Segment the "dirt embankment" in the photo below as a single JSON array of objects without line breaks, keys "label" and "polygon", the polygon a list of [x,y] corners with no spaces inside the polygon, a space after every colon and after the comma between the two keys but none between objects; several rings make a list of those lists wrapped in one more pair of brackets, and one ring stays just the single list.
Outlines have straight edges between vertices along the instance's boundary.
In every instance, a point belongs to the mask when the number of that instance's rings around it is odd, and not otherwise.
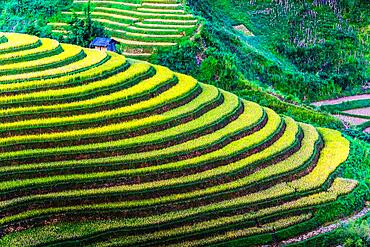
[{"label": "dirt embankment", "polygon": [[350,110],[342,111],[345,113],[353,114],[357,115],[366,116],[370,116],[370,107],[365,107],[367,108],[359,108]]},{"label": "dirt embankment", "polygon": [[358,95],[343,97],[337,99],[333,99],[321,101],[315,102],[310,105],[316,106],[329,105],[339,104],[347,101],[360,100],[369,99],[370,101],[370,94],[361,94],[363,95]]},{"label": "dirt embankment", "polygon": [[344,225],[363,217],[368,213],[370,212],[370,207],[368,206],[364,208],[364,209],[350,217],[342,219],[335,223],[331,224],[327,226],[324,226],[310,232],[306,233],[294,238],[283,241],[278,244],[272,246],[285,246],[288,244],[296,243],[301,242],[314,237],[318,235],[330,232],[335,230],[343,225]]}]

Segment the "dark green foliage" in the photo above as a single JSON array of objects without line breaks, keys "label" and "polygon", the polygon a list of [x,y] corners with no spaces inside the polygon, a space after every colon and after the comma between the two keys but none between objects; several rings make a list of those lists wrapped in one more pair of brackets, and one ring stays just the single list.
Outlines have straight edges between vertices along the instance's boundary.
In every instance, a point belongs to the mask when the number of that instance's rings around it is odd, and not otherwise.
[{"label": "dark green foliage", "polygon": [[206,52],[210,54],[202,61],[200,68],[198,77],[200,81],[207,82],[214,85],[222,88],[229,91],[234,91],[238,89],[239,81],[241,77],[240,73],[237,67],[238,62],[236,56],[229,53],[224,54],[215,50],[211,50]]},{"label": "dark green foliage", "polygon": [[367,127],[365,127],[361,128],[361,124],[359,128],[360,129],[348,129],[344,130],[344,133],[352,137],[352,138],[364,141],[368,143],[370,143],[370,134],[366,133],[363,132],[363,130],[370,126],[370,121],[367,122],[362,125],[367,125]]},{"label": "dark green foliage", "polygon": [[234,91],[240,88],[239,86],[239,82],[242,76],[238,68],[239,66],[239,62],[236,56],[229,53],[220,51],[214,48],[203,51],[195,42],[187,41],[180,44],[180,46],[166,51],[162,51],[153,57],[153,60],[157,63],[167,66],[173,70],[192,75],[196,77],[199,81],[211,84],[229,91]]},{"label": "dark green foliage", "polygon": [[195,75],[199,73],[199,69],[197,60],[197,56],[201,51],[201,50],[196,43],[189,41],[185,41],[177,47],[165,50],[153,55],[153,60],[157,63],[166,66],[175,71],[181,72],[187,74]]},{"label": "dark green foliage", "polygon": [[17,32],[26,33],[44,37],[51,35],[51,28],[47,26],[47,20],[57,14],[63,9],[68,7],[72,2],[72,0],[8,0],[1,3],[0,8],[0,31]]},{"label": "dark green foliage", "polygon": [[86,19],[80,19],[76,17],[78,16],[74,16],[69,22],[68,33],[67,37],[62,40],[65,42],[74,44],[85,47],[88,47],[92,41],[95,37],[105,37],[106,35],[104,29],[104,27],[100,24],[96,22],[91,22],[91,17],[87,16]]},{"label": "dark green foliage", "polygon": [[357,246],[355,247],[369,246],[370,244],[370,217],[366,218],[368,219],[364,219],[356,224],[355,222],[343,227],[338,230],[338,235],[345,239],[344,244],[344,246]]},{"label": "dark green foliage", "polygon": [[[351,141],[351,145],[350,154],[348,159],[345,164],[342,176],[346,178],[357,179],[355,180],[365,181],[370,178],[370,144],[362,141],[356,140],[349,138]],[[370,191],[367,191],[367,198],[370,199],[369,195]]]},{"label": "dark green foliage", "polygon": [[105,29],[102,25],[98,23],[93,21],[91,13],[92,13],[91,1],[89,0],[86,5],[84,11],[85,15],[83,19],[77,17],[77,15],[73,15],[71,19],[67,22],[69,26],[67,27],[68,33],[65,37],[61,37],[62,41],[66,43],[70,43],[85,47],[89,47],[90,43],[92,42],[94,38],[99,37],[106,37]]}]

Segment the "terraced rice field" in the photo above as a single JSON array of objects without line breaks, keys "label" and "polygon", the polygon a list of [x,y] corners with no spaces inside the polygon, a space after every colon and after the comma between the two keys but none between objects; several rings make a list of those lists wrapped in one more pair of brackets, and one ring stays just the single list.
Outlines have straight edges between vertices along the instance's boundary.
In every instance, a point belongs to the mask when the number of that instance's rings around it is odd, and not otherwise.
[{"label": "terraced rice field", "polygon": [[358,182],[338,177],[338,169],[347,158],[349,151],[349,142],[336,131],[310,126],[279,115],[273,111],[209,85],[200,83],[191,77],[173,72],[164,67],[128,59],[120,55],[81,48],[21,34],[5,34],[4,42],[0,44],[0,147],[0,246],[177,246],[192,246],[239,243],[250,245],[269,243],[290,237],[288,229],[294,225],[299,233],[309,230],[305,224],[317,228],[317,210],[324,205],[330,207],[340,198],[344,199],[356,193]]},{"label": "terraced rice field", "polygon": [[322,109],[330,112],[336,116],[344,122],[350,125],[354,126],[358,128],[366,133],[370,133],[370,94],[365,94],[361,95],[358,95],[323,101],[312,104],[321,108]]},{"label": "terraced rice field", "polygon": [[[177,45],[181,41],[190,37],[197,27],[198,20],[191,14],[187,13],[183,5],[177,0],[102,0],[92,0],[93,9],[92,14],[94,20],[104,25],[106,29],[111,35],[111,36],[122,44],[124,48],[123,54],[128,57],[145,59],[158,49]],[[71,11],[63,12],[64,16],[72,16],[74,12],[81,18],[85,15],[83,10],[88,1],[86,0],[75,0],[74,5]],[[54,32],[61,33],[66,33],[68,29],[68,25],[64,23],[48,23],[54,27]]]}]

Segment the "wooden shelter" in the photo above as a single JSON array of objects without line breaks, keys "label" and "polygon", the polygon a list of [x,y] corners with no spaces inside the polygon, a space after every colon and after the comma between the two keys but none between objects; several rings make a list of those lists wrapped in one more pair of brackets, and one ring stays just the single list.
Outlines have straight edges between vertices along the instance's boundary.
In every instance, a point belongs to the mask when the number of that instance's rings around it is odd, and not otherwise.
[{"label": "wooden shelter", "polygon": [[97,37],[92,42],[91,41],[90,48],[94,48],[98,50],[102,50],[107,51],[117,52],[116,44],[120,43],[119,42],[111,38],[107,38]]}]

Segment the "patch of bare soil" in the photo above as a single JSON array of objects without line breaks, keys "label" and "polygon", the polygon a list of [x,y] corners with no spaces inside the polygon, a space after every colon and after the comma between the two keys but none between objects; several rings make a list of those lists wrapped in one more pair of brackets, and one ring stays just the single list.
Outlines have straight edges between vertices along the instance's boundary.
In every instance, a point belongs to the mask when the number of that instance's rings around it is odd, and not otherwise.
[{"label": "patch of bare soil", "polygon": [[369,99],[370,101],[370,94],[361,94],[363,95],[358,95],[343,97],[336,99],[326,100],[313,103],[312,104],[312,105],[317,106],[328,105],[339,104],[348,101],[358,100]]},{"label": "patch of bare soil", "polygon": [[366,119],[355,117],[340,115],[333,115],[335,116],[341,120],[342,121],[352,125],[359,125],[368,121],[370,120]]},{"label": "patch of bare soil", "polygon": [[353,109],[345,111],[344,112],[346,113],[358,115],[365,116],[370,116],[370,107],[365,107],[367,108],[361,108]]},{"label": "patch of bare soil", "polygon": [[245,25],[241,24],[242,25],[233,26],[233,27],[235,30],[240,31],[246,35],[247,36],[254,36],[254,35]]},{"label": "patch of bare soil", "polygon": [[337,222],[330,225],[321,227],[315,230],[294,238],[284,241],[283,241],[277,245],[273,245],[276,246],[284,246],[288,244],[297,243],[309,239],[318,235],[330,232],[342,226],[343,225],[347,224],[352,221],[354,221],[364,216],[369,212],[370,212],[370,208],[366,206],[363,210],[350,217],[343,219],[342,219]]}]

